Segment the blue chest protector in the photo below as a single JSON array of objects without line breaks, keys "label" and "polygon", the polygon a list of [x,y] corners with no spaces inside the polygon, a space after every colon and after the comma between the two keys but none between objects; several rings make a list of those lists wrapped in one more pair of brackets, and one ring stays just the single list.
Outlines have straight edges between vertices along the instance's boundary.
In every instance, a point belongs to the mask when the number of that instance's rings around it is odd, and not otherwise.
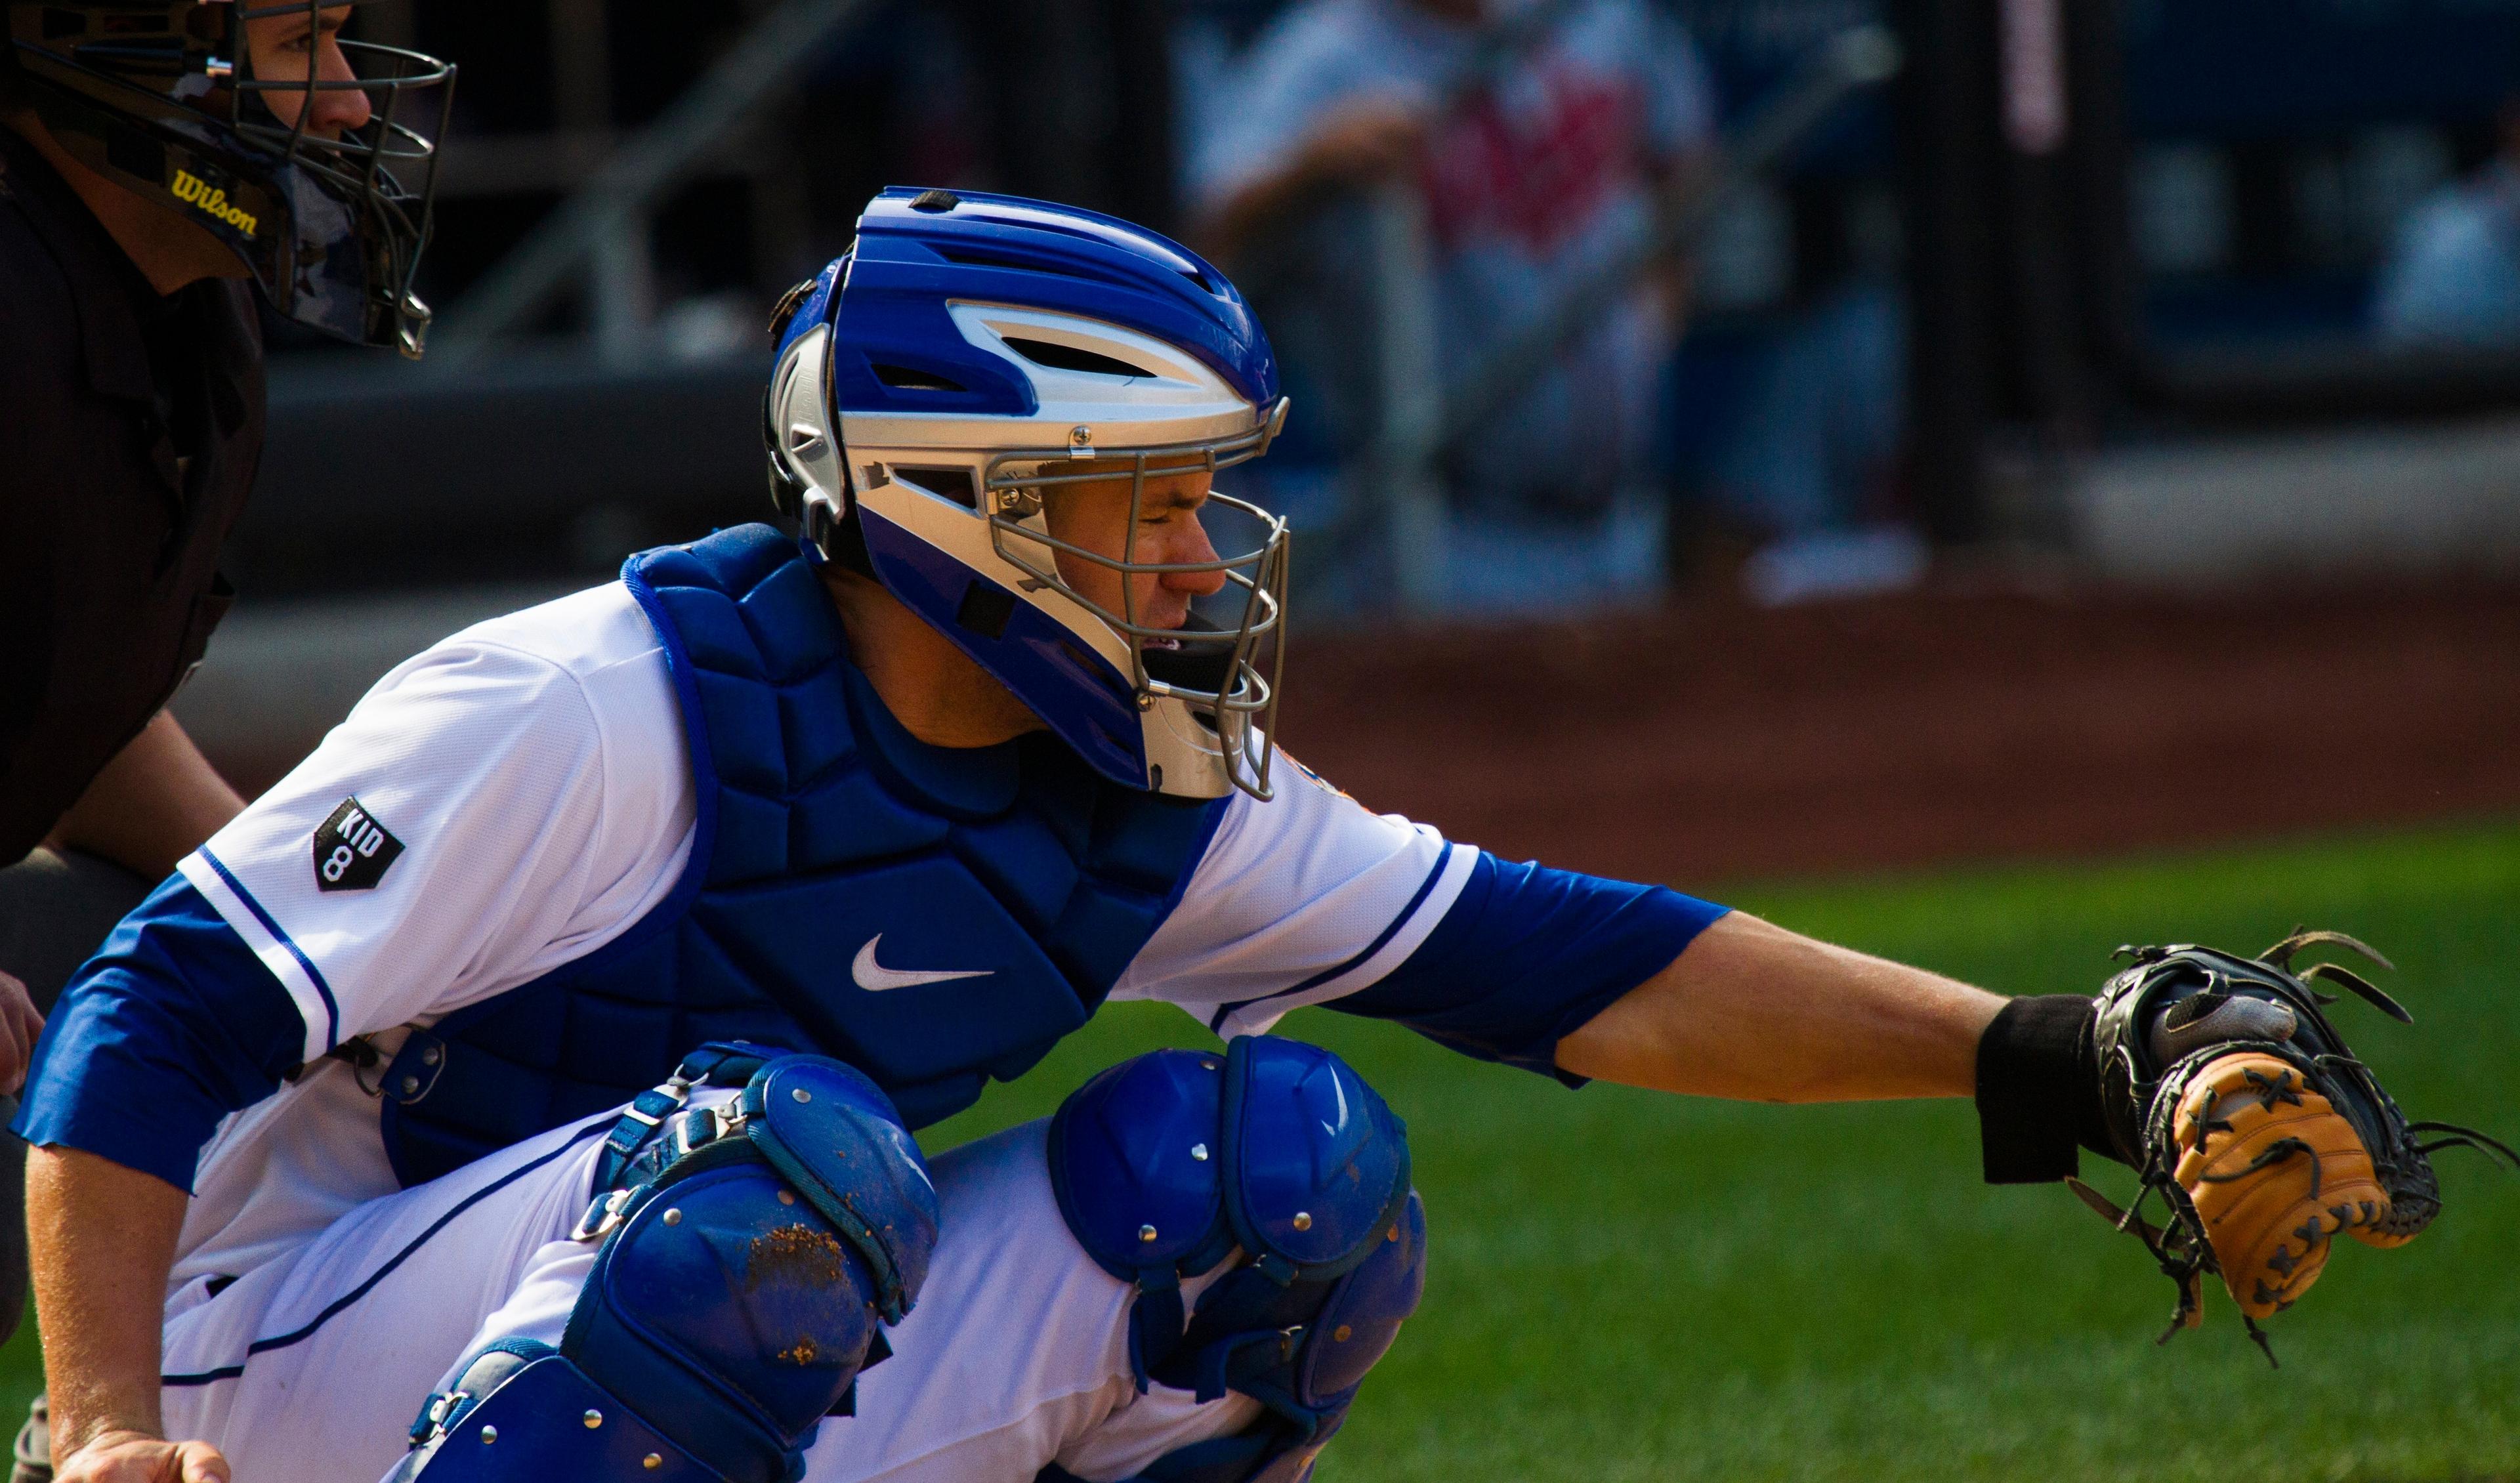
[{"label": "blue chest protector", "polygon": [[1110,785],[1046,733],[984,749],[933,748],[904,732],[852,662],[831,601],[793,544],[766,525],[749,525],[631,558],[623,577],[662,638],[684,718],[698,808],[690,864],[669,896],[619,938],[555,971],[413,1033],[384,1074],[383,1138],[399,1179],[414,1185],[544,1130],[625,1101],[664,1078],[698,1044],[737,1040],[833,1056],[869,1074],[915,1129],[968,1106],[989,1078],[1013,1079],[1089,1017],[1178,900],[1226,804],[1170,799]]}]

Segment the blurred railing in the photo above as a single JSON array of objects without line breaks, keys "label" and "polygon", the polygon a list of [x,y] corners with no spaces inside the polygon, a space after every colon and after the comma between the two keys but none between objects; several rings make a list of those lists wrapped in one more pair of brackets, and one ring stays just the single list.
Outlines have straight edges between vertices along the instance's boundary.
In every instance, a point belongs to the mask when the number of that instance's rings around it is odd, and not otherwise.
[{"label": "blurred railing", "polygon": [[755,22],[653,121],[622,142],[591,176],[454,305],[431,339],[428,364],[441,371],[462,370],[565,290],[575,287],[583,296],[598,354],[608,364],[626,365],[646,352],[656,308],[652,246],[653,214],[674,190],[708,160],[726,139],[783,97],[819,54],[817,45],[867,9],[867,0],[785,0]]},{"label": "blurred railing", "polygon": [[[1594,276],[1520,322],[1498,327],[1483,355],[1449,376],[1439,348],[1438,305],[1423,201],[1413,184],[1387,183],[1363,203],[1372,370],[1356,388],[1375,425],[1337,481],[1346,494],[1337,513],[1307,535],[1333,550],[1373,542],[1388,561],[1390,599],[1404,611],[1430,611],[1444,601],[1449,575],[1447,500],[1439,462],[1552,367],[1566,343],[1610,314],[1638,279],[1692,242],[1747,182],[1773,167],[1850,93],[1891,75],[1898,48],[1885,29],[1869,25],[1839,34],[1757,110],[1736,136],[1655,203],[1649,219]],[[779,0],[652,122],[628,136],[589,133],[573,142],[609,145],[565,199],[456,302],[441,322],[427,369],[453,382],[479,379],[494,348],[565,293],[582,301],[590,372],[644,377],[654,359],[658,298],[653,251],[654,213],[795,84],[824,42],[870,8],[865,0]],[[1449,113],[1516,70],[1575,14],[1584,0],[1536,0],[1492,23],[1433,91],[1432,112]],[[600,50],[602,0],[551,0],[556,27],[576,50]],[[590,95],[561,110],[562,121],[601,121],[600,78],[562,76],[561,92]],[[542,504],[569,507],[581,523],[620,502],[550,486]]]},{"label": "blurred railing", "polygon": [[[1426,612],[1441,604],[1446,575],[1444,500],[1436,463],[1444,453],[1463,443],[1552,367],[1568,343],[1601,322],[1644,277],[1693,245],[1745,188],[1775,169],[1847,99],[1897,74],[1901,48],[1886,26],[1848,28],[1822,46],[1717,148],[1707,165],[1677,178],[1655,199],[1650,220],[1594,272],[1515,324],[1500,326],[1483,352],[1447,377],[1438,351],[1434,277],[1420,194],[1405,182],[1382,186],[1369,198],[1380,427],[1343,486],[1349,491],[1340,516],[1315,537],[1335,549],[1382,534],[1388,540],[1398,600],[1404,610]],[[1536,18],[1505,29],[1444,97],[1449,107],[1545,32],[1555,11],[1544,5]]]}]

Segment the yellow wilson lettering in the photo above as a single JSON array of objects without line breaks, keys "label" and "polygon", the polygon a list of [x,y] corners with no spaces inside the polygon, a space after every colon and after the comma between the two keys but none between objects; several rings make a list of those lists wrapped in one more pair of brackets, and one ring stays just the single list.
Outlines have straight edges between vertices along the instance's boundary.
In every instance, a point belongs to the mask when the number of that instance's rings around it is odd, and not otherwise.
[{"label": "yellow wilson lettering", "polygon": [[229,202],[223,189],[215,188],[180,167],[175,173],[172,190],[177,199],[229,225],[248,239],[255,237],[259,218]]}]

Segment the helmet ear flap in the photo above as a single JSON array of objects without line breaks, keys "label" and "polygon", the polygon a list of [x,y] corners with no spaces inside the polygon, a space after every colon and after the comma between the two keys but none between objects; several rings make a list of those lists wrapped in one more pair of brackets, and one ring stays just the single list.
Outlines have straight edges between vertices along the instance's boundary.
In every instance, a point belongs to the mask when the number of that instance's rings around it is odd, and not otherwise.
[{"label": "helmet ear flap", "polygon": [[849,489],[844,455],[826,392],[826,364],[830,342],[829,327],[819,326],[795,338],[782,356],[765,397],[763,430],[772,503],[783,516],[801,520],[818,547],[849,512]]},{"label": "helmet ear flap", "polygon": [[766,388],[762,416],[762,432],[765,448],[768,486],[771,503],[778,515],[788,519],[801,519],[805,485],[789,469],[781,449],[773,394]]}]

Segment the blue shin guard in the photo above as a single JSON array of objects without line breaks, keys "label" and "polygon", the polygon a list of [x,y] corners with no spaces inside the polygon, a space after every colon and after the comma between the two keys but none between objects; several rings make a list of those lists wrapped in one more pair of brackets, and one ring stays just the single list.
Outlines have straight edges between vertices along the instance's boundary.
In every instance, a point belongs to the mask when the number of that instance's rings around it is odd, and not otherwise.
[{"label": "blue shin guard", "polygon": [[[1236,1392],[1260,1401],[1266,1413],[1241,1433],[1188,1446],[1153,1461],[1129,1483],[1297,1483],[1342,1421],[1366,1373],[1387,1349],[1423,1293],[1424,1208],[1410,1187],[1405,1128],[1379,1097],[1330,1052],[1276,1037],[1240,1037],[1223,1054],[1153,1052],[1103,1072],[1068,1100],[1054,1120],[1049,1146],[1053,1184],[1073,1236],[1103,1270],[1136,1285],[1129,1351],[1140,1380],[1192,1391],[1202,1402]],[[1242,1258],[1185,1311],[1181,1281],[1208,1273],[1238,1250]],[[1053,1467],[1041,1483],[1075,1483]]]},{"label": "blue shin guard", "polygon": [[[909,1311],[938,1231],[936,1199],[920,1155],[880,1092],[858,1072],[820,1056],[766,1057],[743,1047],[710,1048],[625,1116],[579,1237],[604,1242],[559,1346],[506,1340],[475,1356],[450,1389],[430,1398],[394,1483],[556,1483],[556,1479],[774,1483],[794,1477],[823,1416],[848,1408],[859,1370],[883,1354],[879,1326]],[[746,1079],[741,1100],[724,1110],[680,1108],[694,1081]]]}]

